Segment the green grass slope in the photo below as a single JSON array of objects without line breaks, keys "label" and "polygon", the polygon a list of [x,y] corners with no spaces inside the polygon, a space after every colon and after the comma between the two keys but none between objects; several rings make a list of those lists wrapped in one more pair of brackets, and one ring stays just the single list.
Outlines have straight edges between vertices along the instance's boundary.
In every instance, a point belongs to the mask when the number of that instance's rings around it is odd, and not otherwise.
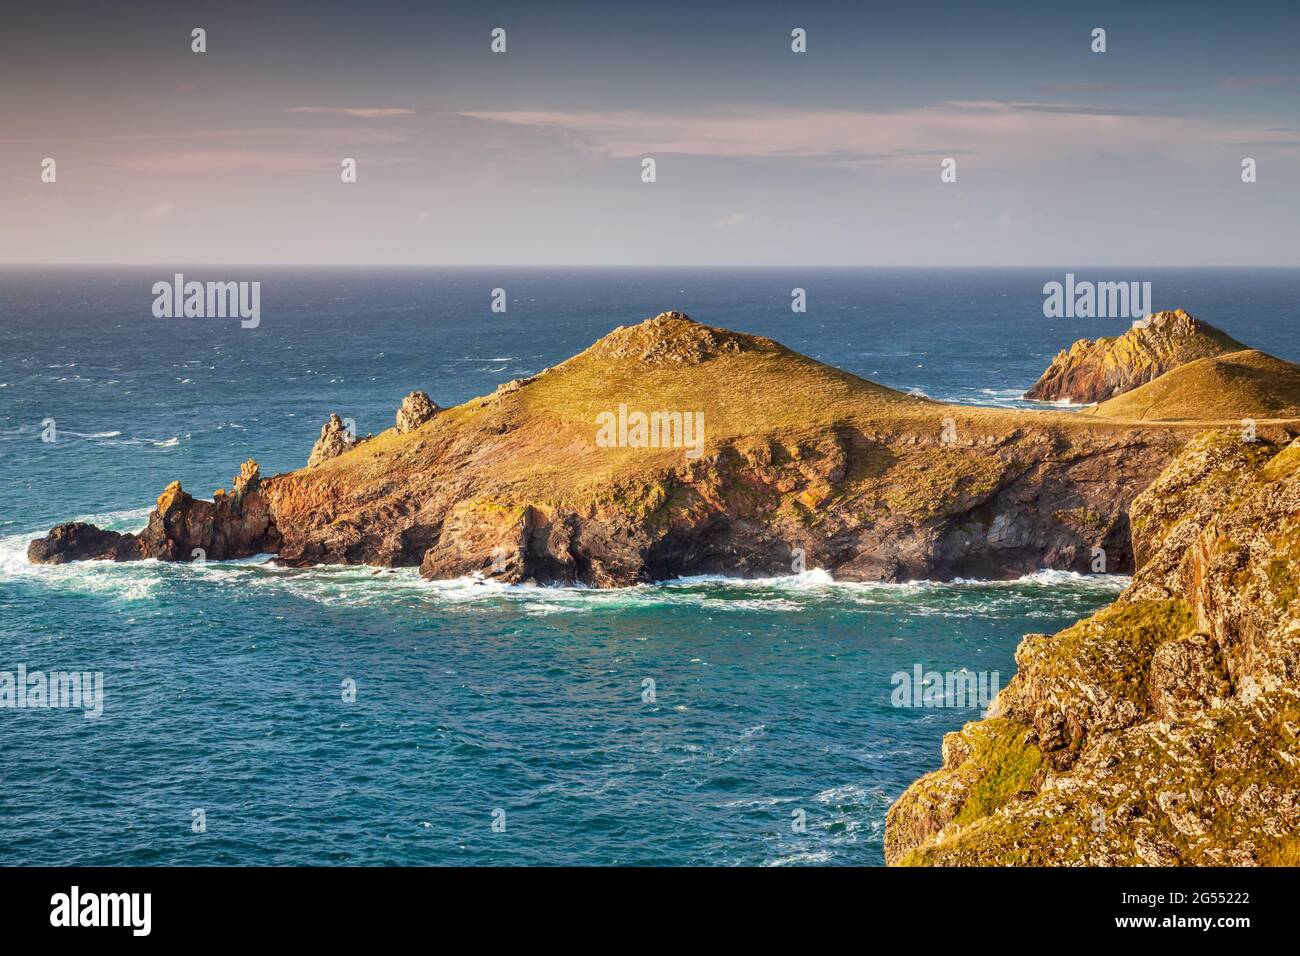
[{"label": "green grass slope", "polygon": [[1206,422],[1238,421],[1244,418],[1259,420],[1295,419],[1300,416],[1300,366],[1253,349],[1247,349],[1219,356],[1208,357],[1177,367],[1146,384],[1102,403],[1084,413],[1090,417],[1115,420],[1177,422],[1199,421]]}]

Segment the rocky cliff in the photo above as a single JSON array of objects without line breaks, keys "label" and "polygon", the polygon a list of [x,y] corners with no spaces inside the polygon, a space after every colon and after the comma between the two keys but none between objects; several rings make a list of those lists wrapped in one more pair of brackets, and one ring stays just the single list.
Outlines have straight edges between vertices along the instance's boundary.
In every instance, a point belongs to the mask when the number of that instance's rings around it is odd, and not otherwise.
[{"label": "rocky cliff", "polygon": [[1191,442],[1131,506],[1131,525],[1138,569],[1132,583],[1113,605],[1055,635],[1028,635],[1016,653],[1018,673],[989,708],[988,717],[944,738],[942,768],[914,783],[888,812],[885,859],[892,864],[969,865],[1236,865],[1300,863],[1300,540],[1300,442],[1247,441],[1235,430],[1205,433]]},{"label": "rocky cliff", "polygon": [[1152,381],[1174,368],[1195,360],[1241,350],[1247,347],[1219,330],[1179,309],[1151,314],[1120,336],[1076,341],[1069,350],[1058,353],[1049,367],[1026,394],[1029,399],[1080,404],[1101,402]]},{"label": "rocky cliff", "polygon": [[770,340],[701,325],[676,312],[613,332],[563,364],[454,408],[440,410],[425,396],[409,397],[395,428],[354,443],[336,417],[324,427],[309,468],[260,480],[256,495],[241,500],[161,505],[134,546],[63,526],[31,545],[31,560],[153,557],[183,561],[197,547],[210,558],[263,551],[291,564],[342,563],[419,566],[425,576],[443,578],[477,573],[507,581],[578,582],[607,588],[701,572],[752,575],[788,573],[795,565],[824,568],[847,580],[1015,576],[1043,568],[1127,570],[1132,564],[1127,506],[1154,478],[1187,438],[1177,427],[1142,427],[1057,413],[968,408],[905,395],[798,355]]}]

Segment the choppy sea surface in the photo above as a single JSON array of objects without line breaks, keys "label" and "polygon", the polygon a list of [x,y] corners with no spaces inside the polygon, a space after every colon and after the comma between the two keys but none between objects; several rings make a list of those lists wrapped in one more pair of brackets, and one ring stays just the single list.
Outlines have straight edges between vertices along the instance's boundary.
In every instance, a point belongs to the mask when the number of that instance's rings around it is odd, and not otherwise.
[{"label": "choppy sea surface", "polygon": [[[867,585],[836,582],[820,571],[758,581],[694,578],[611,592],[422,581],[413,569],[279,568],[262,558],[200,566],[135,563],[30,567],[25,543],[57,522],[80,518],[127,531],[140,528],[157,493],[173,478],[206,497],[252,456],[267,474],[300,466],[330,410],[354,419],[361,433],[387,428],[402,396],[417,387],[449,406],[560,361],[616,327],[674,308],[703,321],[763,335],[884,384],[948,400],[1013,406],[1055,352],[1077,338],[1119,334],[1127,320],[1044,319],[1041,288],[1063,270],[282,270],[186,268],[187,279],[260,280],[263,318],[255,330],[226,319],[154,319],[151,286],[174,270],[0,269],[0,672],[73,670],[103,673],[103,712],[0,708],[0,864],[597,864],[698,865],[881,864],[884,813],[906,784],[938,765],[941,735],[980,715],[978,708],[893,707],[896,672],[996,671],[1005,685],[1022,634],[1059,629],[1113,599],[1124,580],[1043,572],[1016,581]],[[1156,308],[1184,307],[1252,345],[1295,361],[1296,270],[1079,271],[1079,278],[1152,280]],[[791,288],[807,289],[808,313],[790,312]],[[507,312],[490,311],[491,289],[507,289]]]}]

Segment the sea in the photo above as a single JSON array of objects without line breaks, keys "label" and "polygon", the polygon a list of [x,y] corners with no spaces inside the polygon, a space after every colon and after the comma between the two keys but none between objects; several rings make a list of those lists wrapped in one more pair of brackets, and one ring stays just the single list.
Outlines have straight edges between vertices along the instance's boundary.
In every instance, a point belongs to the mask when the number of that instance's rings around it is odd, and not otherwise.
[{"label": "sea", "polygon": [[[820,569],[775,579],[686,578],[613,591],[422,581],[414,569],[278,568],[265,557],[200,565],[82,563],[46,568],[26,564],[26,542],[64,520],[86,520],[125,531],[142,528],[153,500],[172,479],[205,498],[254,457],[265,474],[300,468],[330,411],[354,420],[361,434],[389,427],[401,398],[417,387],[448,407],[561,361],[617,327],[674,309],[711,324],[769,336],[807,355],[897,389],[968,404],[1039,408],[1020,398],[1055,353],[1077,339],[1122,333],[1131,319],[1044,318],[1045,282],[1150,280],[1155,309],[1182,307],[1253,346],[1296,361],[1300,271],[1209,269],[372,269],[162,266],[154,268],[8,267],[0,269],[0,865],[882,865],[885,811],[911,781],[939,766],[942,736],[979,717],[987,701],[957,699],[933,707],[900,705],[899,689],[917,674],[974,672],[1004,685],[1015,672],[1013,652],[1024,633],[1056,631],[1114,599],[1126,579],[1043,571],[1015,580],[886,585],[839,582]],[[260,282],[260,324],[244,329],[237,318],[154,318],[152,287],[180,271],[187,280]],[[4,675],[38,671],[97,674],[100,708],[4,706]],[[792,311],[793,289],[804,289],[807,311]]]}]

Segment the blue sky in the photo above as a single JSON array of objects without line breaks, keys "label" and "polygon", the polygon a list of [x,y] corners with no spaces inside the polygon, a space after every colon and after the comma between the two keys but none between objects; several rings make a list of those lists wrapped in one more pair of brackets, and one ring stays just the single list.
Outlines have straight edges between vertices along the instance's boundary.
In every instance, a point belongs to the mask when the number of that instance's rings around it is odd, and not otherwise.
[{"label": "blue sky", "polygon": [[[1300,234],[1300,5],[867,3],[279,3],[52,5],[7,11],[0,46],[6,81],[0,88],[1,261],[308,263],[978,265],[1297,265]],[[1258,164],[1258,182],[1242,184],[1239,167],[1247,156]],[[207,29],[207,53],[190,52],[190,29]],[[489,31],[507,30],[507,53],[490,53]],[[342,158],[357,159],[357,183],[339,181]],[[790,52],[792,28],[807,30],[807,53]],[[655,158],[657,182],[641,182],[641,159]],[[1094,27],[1106,29],[1107,52],[1089,50]],[[56,159],[57,182],[41,183],[40,163]],[[939,181],[944,158],[956,160],[957,182]]]}]

